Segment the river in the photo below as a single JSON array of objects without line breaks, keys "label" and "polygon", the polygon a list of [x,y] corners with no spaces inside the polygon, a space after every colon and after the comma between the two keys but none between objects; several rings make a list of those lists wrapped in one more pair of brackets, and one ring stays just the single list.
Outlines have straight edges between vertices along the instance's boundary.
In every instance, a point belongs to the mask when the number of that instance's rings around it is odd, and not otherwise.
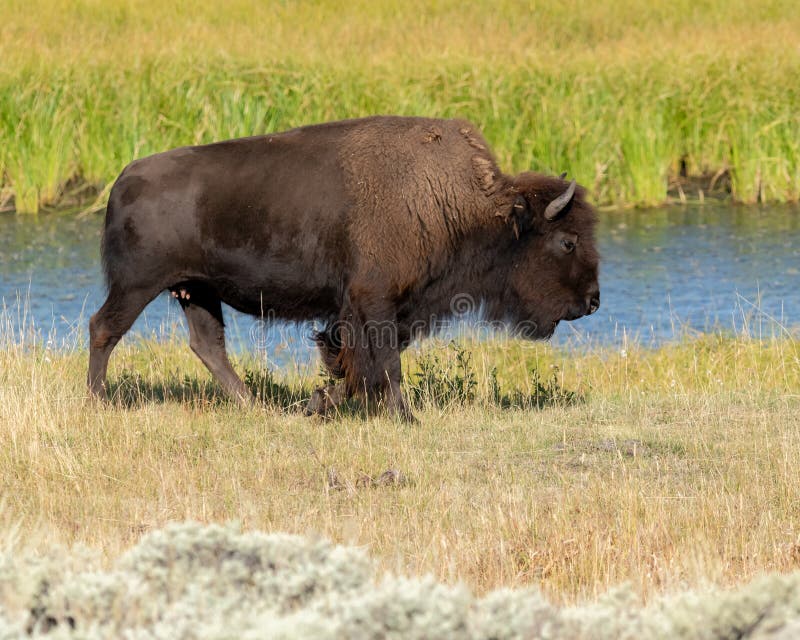
[{"label": "river", "polygon": [[[601,269],[601,308],[595,315],[559,326],[553,340],[569,348],[600,344],[618,344],[634,339],[645,345],[655,345],[699,332],[734,331],[761,337],[795,330],[800,324],[800,208],[787,206],[763,208],[710,204],[695,206],[602,213],[597,237],[603,259]],[[104,301],[99,252],[102,215],[43,214],[36,217],[0,214],[0,297],[3,307],[0,329],[5,340],[21,338],[32,333],[58,347],[80,347],[86,335],[87,319]],[[293,358],[312,362],[314,355],[308,338],[310,327],[279,324],[269,326],[225,308],[232,350],[257,349],[278,364]],[[164,293],[149,305],[132,330],[139,335],[162,336],[184,331],[178,304]]]}]

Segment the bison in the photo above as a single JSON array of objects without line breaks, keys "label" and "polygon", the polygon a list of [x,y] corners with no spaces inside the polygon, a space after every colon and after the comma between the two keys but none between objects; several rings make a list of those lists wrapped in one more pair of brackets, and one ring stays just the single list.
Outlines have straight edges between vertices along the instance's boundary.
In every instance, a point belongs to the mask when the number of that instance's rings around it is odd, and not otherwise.
[{"label": "bison", "polygon": [[502,173],[481,133],[468,121],[378,116],[295,128],[285,132],[175,149],[134,161],[123,170],[110,191],[102,242],[103,265],[108,291],[107,299],[90,321],[89,391],[104,398],[109,354],[147,304],[165,289],[173,292],[186,316],[191,347],[229,396],[247,404],[252,396],[227,358],[221,302],[247,314],[297,321],[320,320],[325,327],[315,335],[325,366],[337,383],[315,391],[307,410],[323,413],[341,400],[355,395],[384,402],[390,412],[404,418],[413,418],[401,391],[401,354],[411,341],[430,332],[438,321],[452,313],[454,298],[479,302],[488,319],[501,321],[527,339],[549,339],[559,322],[593,313],[599,307],[598,258],[594,238],[596,214],[577,182],[527,171],[513,177]]}]

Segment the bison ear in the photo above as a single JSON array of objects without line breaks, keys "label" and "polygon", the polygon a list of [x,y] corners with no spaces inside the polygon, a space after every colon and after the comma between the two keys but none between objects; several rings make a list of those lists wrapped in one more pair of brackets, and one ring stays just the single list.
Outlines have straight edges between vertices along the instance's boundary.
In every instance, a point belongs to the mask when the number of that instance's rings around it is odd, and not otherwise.
[{"label": "bison ear", "polygon": [[522,232],[523,234],[530,229],[532,225],[532,215],[530,205],[527,200],[523,195],[517,195],[508,217],[508,221],[512,226],[517,240]]}]

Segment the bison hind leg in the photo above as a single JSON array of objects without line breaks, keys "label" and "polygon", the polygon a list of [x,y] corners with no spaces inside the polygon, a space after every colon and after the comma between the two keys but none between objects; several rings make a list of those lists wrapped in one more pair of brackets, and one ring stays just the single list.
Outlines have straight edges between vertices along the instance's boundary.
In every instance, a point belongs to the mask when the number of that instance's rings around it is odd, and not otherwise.
[{"label": "bison hind leg", "polygon": [[209,286],[195,281],[169,287],[172,294],[179,302],[187,319],[191,348],[222,387],[226,394],[243,405],[250,404],[253,400],[252,394],[233,368],[228,357],[225,344],[224,327],[220,298]]},{"label": "bison hind leg", "polygon": [[108,362],[113,349],[144,309],[160,292],[160,288],[127,288],[111,283],[106,301],[98,311],[91,317],[89,325],[89,367],[87,377],[88,390],[91,396],[104,399],[107,395],[106,381]]}]

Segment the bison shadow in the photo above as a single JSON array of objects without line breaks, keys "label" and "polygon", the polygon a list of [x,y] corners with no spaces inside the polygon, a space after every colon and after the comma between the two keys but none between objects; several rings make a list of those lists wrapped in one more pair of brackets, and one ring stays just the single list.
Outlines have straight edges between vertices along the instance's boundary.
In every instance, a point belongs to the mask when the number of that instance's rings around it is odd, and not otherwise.
[{"label": "bison shadow", "polygon": [[[157,381],[148,380],[138,373],[125,369],[114,379],[107,382],[108,397],[112,403],[127,408],[135,408],[150,403],[174,402],[216,407],[234,404],[219,385],[210,378],[186,375],[181,377],[172,375]],[[259,405],[287,412],[302,411],[306,402],[311,395],[311,389],[304,386],[294,387],[276,380],[270,370],[246,370],[244,377],[245,383],[257,400]]]},{"label": "bison shadow", "polygon": [[[429,352],[417,360],[415,370],[404,377],[405,391],[415,407],[423,410],[426,406],[444,410],[473,405],[498,408],[502,410],[539,410],[549,407],[575,405],[585,400],[580,393],[564,388],[554,371],[549,378],[542,376],[536,368],[531,369],[524,387],[501,388],[495,367],[490,370],[487,388],[481,391],[471,352],[452,342],[444,353]],[[110,401],[126,408],[138,407],[150,403],[177,402],[203,406],[224,406],[232,403],[219,385],[210,378],[171,375],[155,383],[130,370],[125,370],[114,380],[109,382],[107,387]],[[329,385],[335,382],[321,372],[321,377],[309,386],[305,384],[292,386],[277,379],[271,369],[247,368],[242,378],[260,406],[288,413],[302,413],[315,387]],[[381,410],[380,406],[367,406],[356,398],[338,404],[328,417],[333,419],[345,417],[365,418]]]}]

